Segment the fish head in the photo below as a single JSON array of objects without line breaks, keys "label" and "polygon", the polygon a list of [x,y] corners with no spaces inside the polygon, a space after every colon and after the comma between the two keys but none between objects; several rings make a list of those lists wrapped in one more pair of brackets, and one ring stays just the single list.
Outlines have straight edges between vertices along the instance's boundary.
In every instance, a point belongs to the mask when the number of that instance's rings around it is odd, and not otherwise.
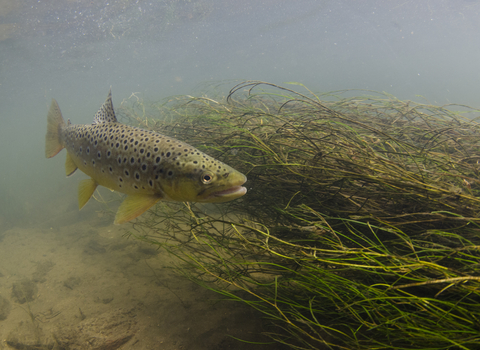
[{"label": "fish head", "polygon": [[246,193],[247,189],[242,186],[247,180],[245,175],[231,167],[216,160],[210,166],[202,167],[195,166],[191,163],[182,167],[182,171],[176,171],[176,175],[171,179],[170,186],[165,186],[163,190],[171,200],[206,203],[217,203],[226,202],[242,196]]}]

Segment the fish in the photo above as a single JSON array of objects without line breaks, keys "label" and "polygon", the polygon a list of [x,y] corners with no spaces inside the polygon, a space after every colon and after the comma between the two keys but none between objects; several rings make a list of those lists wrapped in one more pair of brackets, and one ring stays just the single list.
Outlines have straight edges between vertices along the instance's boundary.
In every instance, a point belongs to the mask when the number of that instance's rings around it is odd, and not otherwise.
[{"label": "fish", "polygon": [[71,177],[78,169],[90,177],[81,181],[78,188],[78,205],[81,210],[92,196],[99,185],[127,195],[116,212],[114,224],[123,224],[141,215],[159,201],[169,201],[215,203],[230,201],[245,195],[247,189],[242,185],[248,180],[245,175],[226,164],[175,138],[137,127],[130,126],[119,122],[115,115],[110,89],[106,100],[95,115],[92,124],[72,124],[69,119],[65,122],[56,99],[52,99],[47,118],[47,130],[45,140],[45,158],[52,158],[65,148],[67,152],[65,166],[66,175]]}]

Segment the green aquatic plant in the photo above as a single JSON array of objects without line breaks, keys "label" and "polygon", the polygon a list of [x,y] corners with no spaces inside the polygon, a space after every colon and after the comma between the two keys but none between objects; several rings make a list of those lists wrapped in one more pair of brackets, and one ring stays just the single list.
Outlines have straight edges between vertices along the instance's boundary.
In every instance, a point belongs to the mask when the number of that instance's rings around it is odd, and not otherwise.
[{"label": "green aquatic plant", "polygon": [[161,104],[123,104],[123,117],[135,123],[184,140],[240,170],[248,176],[248,193],[241,199],[218,207],[161,203],[128,228],[129,234],[163,248],[178,258],[178,272],[233,301],[240,301],[262,312],[272,325],[268,335],[276,341],[297,349],[474,349],[480,341],[480,247],[479,190],[480,128],[475,118],[479,112],[464,106],[435,106],[399,100],[390,95],[368,92],[368,96],[352,96],[358,92],[346,91],[317,95],[306,89],[305,93],[263,82],[245,82],[234,87],[226,99],[180,96]]}]

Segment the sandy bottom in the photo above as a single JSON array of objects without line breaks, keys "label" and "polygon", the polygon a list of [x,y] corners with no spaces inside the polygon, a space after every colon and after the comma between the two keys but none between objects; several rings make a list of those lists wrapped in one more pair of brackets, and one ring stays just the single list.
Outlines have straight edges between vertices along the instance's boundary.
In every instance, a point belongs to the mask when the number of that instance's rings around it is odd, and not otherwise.
[{"label": "sandy bottom", "polygon": [[112,216],[101,216],[89,202],[90,208],[78,214],[78,209],[65,210],[62,214],[53,215],[41,224],[14,226],[0,232],[0,349],[172,349],[282,349],[278,344],[254,345],[237,341],[233,337],[255,342],[269,342],[268,338],[258,335],[263,330],[268,330],[260,315],[245,305],[221,300],[220,296],[176,275],[171,269],[171,261],[166,253],[140,241],[126,238],[121,226],[112,225]]}]

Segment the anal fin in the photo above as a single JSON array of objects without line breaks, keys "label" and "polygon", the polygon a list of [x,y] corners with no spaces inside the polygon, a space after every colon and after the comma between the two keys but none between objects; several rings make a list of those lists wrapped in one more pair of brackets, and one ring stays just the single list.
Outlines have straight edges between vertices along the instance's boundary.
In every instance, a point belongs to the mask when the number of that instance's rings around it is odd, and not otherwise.
[{"label": "anal fin", "polygon": [[78,190],[78,197],[79,209],[82,209],[85,204],[86,204],[93,194],[95,190],[98,185],[91,177],[90,179],[82,180],[79,185]]},{"label": "anal fin", "polygon": [[116,214],[114,224],[121,224],[129,221],[139,216],[151,207],[163,197],[159,195],[129,195],[121,204]]},{"label": "anal fin", "polygon": [[77,169],[78,168],[76,164],[74,162],[69,152],[67,152],[65,167],[67,177],[73,175],[73,174]]}]

